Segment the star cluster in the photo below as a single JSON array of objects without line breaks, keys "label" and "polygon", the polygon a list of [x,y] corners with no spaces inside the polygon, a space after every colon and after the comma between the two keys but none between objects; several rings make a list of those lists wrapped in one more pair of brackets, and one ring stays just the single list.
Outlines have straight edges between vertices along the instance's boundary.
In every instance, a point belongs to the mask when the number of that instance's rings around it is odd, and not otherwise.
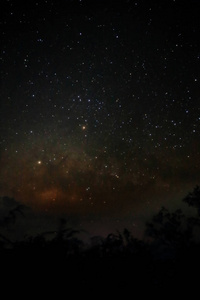
[{"label": "star cluster", "polygon": [[132,213],[159,208],[166,197],[169,201],[172,194],[182,194],[198,183],[200,166],[199,153],[200,145],[199,66],[200,62],[199,41],[199,1],[154,1],[49,1],[29,1],[27,4],[9,0],[3,2],[1,21],[1,91],[1,138],[0,142],[1,160],[0,186],[1,194],[11,195],[17,199],[37,209],[56,213],[60,211],[81,215],[101,215],[119,218],[128,216]]}]

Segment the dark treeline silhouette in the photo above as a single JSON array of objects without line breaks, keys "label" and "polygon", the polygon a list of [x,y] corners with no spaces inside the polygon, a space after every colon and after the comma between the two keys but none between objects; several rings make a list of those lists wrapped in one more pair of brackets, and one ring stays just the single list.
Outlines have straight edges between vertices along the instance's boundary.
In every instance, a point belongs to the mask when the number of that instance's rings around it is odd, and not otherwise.
[{"label": "dark treeline silhouette", "polygon": [[[192,216],[188,216],[183,213],[181,209],[171,212],[167,209],[163,207],[146,225],[145,240],[140,240],[134,237],[129,230],[125,228],[122,232],[111,233],[106,237],[96,236],[91,238],[89,244],[87,244],[77,237],[79,232],[71,228],[67,228],[67,223],[65,219],[60,219],[59,227],[55,231],[45,232],[35,236],[31,236],[19,241],[12,241],[1,233],[0,236],[0,260],[3,274],[10,273],[11,269],[16,271],[23,269],[24,274],[28,274],[30,271],[37,274],[37,278],[48,278],[49,280],[57,278],[67,286],[82,286],[90,288],[92,286],[109,286],[114,285],[120,287],[133,287],[137,288],[145,286],[151,289],[167,289],[171,287],[182,289],[185,286],[198,286],[199,278],[198,272],[200,265],[200,187],[198,186],[182,200],[187,204],[194,207],[196,212]],[[18,214],[23,214],[23,206],[18,206],[8,213],[8,216],[0,220],[0,227],[9,226],[13,225]]]}]

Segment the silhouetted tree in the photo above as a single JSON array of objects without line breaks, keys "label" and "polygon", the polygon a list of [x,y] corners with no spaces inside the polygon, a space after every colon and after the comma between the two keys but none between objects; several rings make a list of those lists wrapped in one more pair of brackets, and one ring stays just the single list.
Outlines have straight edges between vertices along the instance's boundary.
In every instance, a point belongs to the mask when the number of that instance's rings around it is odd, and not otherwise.
[{"label": "silhouetted tree", "polygon": [[[25,206],[18,203],[14,198],[10,198],[10,197],[5,196],[0,198],[3,205],[3,213],[1,217],[0,218],[0,226],[1,230],[0,237],[0,247],[1,249],[12,248],[14,244],[15,243],[9,239],[11,238],[6,237],[6,231],[10,226],[15,224],[18,215],[24,216],[24,212]],[[9,211],[9,207],[13,207],[10,209]]]},{"label": "silhouetted tree", "polygon": [[[194,259],[194,252],[196,253],[200,250],[200,246],[198,238],[199,234],[200,220],[200,190],[199,186],[194,188],[193,192],[191,192],[182,200],[190,206],[194,206],[197,210],[197,215],[191,216],[184,215],[180,208],[174,212],[170,212],[167,208],[162,207],[158,214],[153,217],[151,222],[146,223],[146,235],[152,238],[152,243],[151,243],[154,255],[154,256],[166,258],[167,257],[171,259],[173,257],[177,259],[182,258],[189,260]],[[198,260],[197,256],[196,254],[195,259]]]},{"label": "silhouetted tree", "polygon": [[196,186],[193,191],[188,194],[183,200],[185,202],[190,206],[192,206],[196,208],[198,213],[199,218],[200,216],[200,187],[198,186]]},{"label": "silhouetted tree", "polygon": [[179,241],[182,233],[182,229],[183,219],[185,219],[185,217],[180,209],[175,211],[176,212],[170,213],[167,208],[162,207],[158,214],[154,216],[151,223],[147,223],[146,226],[146,234],[151,237],[155,240],[159,240],[158,239],[164,243],[173,244]]},{"label": "silhouetted tree", "polygon": [[103,245],[103,255],[112,256],[118,254],[123,251],[123,238],[119,231],[117,234],[110,233],[105,239]]},{"label": "silhouetted tree", "polygon": [[9,210],[8,214],[1,219],[0,220],[0,226],[5,227],[16,222],[17,215],[25,216],[24,215],[23,209],[24,210],[26,206],[17,203],[14,198],[10,198],[10,197],[5,196],[2,198],[2,202],[4,203],[8,202],[9,203],[15,204],[17,205],[13,208]]}]

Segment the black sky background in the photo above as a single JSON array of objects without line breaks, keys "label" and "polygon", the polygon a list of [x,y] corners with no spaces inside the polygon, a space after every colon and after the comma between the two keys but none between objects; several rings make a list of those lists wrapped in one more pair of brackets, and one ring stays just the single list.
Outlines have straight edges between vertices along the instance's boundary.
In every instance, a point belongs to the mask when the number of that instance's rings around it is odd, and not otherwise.
[{"label": "black sky background", "polygon": [[[0,142],[1,165],[0,172],[0,194],[15,198],[17,202],[22,203],[29,207],[29,231],[35,227],[41,231],[49,226],[56,226],[56,217],[65,216],[73,226],[86,229],[93,234],[104,234],[127,226],[135,235],[142,235],[145,221],[158,211],[162,205],[175,209],[181,205],[181,199],[199,183],[200,162],[199,157],[200,141],[199,137],[200,117],[199,94],[199,65],[200,61],[199,28],[199,1],[188,1],[52,1],[45,1],[1,1],[1,40],[0,71],[1,75],[0,102],[1,125]],[[3,212],[6,205],[3,201],[1,205]]]}]

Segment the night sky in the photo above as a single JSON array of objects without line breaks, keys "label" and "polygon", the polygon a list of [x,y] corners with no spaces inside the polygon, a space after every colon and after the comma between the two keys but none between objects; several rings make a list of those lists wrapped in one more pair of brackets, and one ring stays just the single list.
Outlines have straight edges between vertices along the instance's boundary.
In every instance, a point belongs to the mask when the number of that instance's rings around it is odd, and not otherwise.
[{"label": "night sky", "polygon": [[0,24],[1,31],[0,68],[0,196],[9,196],[31,208],[35,213],[44,214],[54,218],[61,215],[69,219],[77,228],[87,229],[93,234],[102,234],[122,228],[127,227],[136,235],[141,234],[144,222],[164,205],[173,208],[179,206],[182,198],[200,182],[200,57],[200,8],[199,1],[150,1],[100,1],[73,0],[59,1],[50,0],[38,1],[2,1]]}]

